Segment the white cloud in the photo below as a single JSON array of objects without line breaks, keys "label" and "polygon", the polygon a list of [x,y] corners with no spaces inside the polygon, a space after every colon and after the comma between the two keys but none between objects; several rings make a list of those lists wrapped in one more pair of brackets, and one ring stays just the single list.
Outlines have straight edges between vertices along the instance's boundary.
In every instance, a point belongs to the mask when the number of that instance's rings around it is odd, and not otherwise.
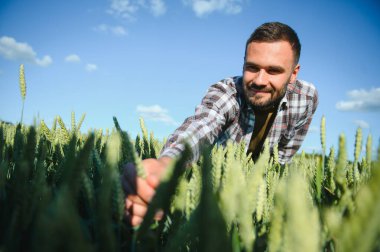
[{"label": "white cloud", "polygon": [[87,64],[85,68],[87,70],[85,71],[91,72],[96,71],[98,69],[97,65],[93,64]]},{"label": "white cloud", "polygon": [[354,123],[361,128],[365,129],[370,127],[370,125],[366,122],[362,120],[355,120]]},{"label": "white cloud", "polygon": [[49,56],[47,55],[45,56],[41,59],[36,58],[35,61],[36,64],[41,66],[45,67],[51,64],[52,62],[52,58]]},{"label": "white cloud", "polygon": [[339,110],[346,111],[380,111],[380,87],[378,88],[373,88],[370,90],[358,89],[360,90],[352,90],[347,93],[349,100],[347,101],[341,101],[336,104],[336,108]]},{"label": "white cloud", "polygon": [[227,14],[237,14],[241,12],[242,10],[242,0],[182,0],[182,2],[186,5],[190,5],[197,16],[200,17],[210,14],[216,11],[221,12]]},{"label": "white cloud", "polygon": [[146,9],[150,11],[153,15],[157,17],[162,15],[166,13],[166,6],[164,0],[112,0],[111,5],[107,12],[115,16],[124,18],[132,21],[136,19],[135,17],[137,12],[141,9]]},{"label": "white cloud", "polygon": [[150,7],[149,7],[153,15],[157,17],[158,16],[164,15],[166,12],[166,8],[165,3],[161,0],[151,0],[150,3]]},{"label": "white cloud", "polygon": [[98,32],[109,33],[111,33],[118,36],[122,36],[127,35],[127,31],[121,26],[110,26],[105,24],[101,24],[96,27],[94,27],[94,30]]},{"label": "white cloud", "polygon": [[40,66],[46,67],[52,63],[52,58],[48,55],[46,55],[42,58],[38,58],[36,53],[31,46],[26,43],[18,42],[13,38],[8,36],[4,36],[0,38],[0,54],[5,58],[10,60],[14,60],[23,61],[36,64]]},{"label": "white cloud", "polygon": [[112,2],[109,11],[108,9],[108,13],[112,14],[116,16],[132,20],[134,19],[134,15],[137,11],[139,9],[138,5],[135,4],[133,0],[112,0]]},{"label": "white cloud", "polygon": [[108,26],[104,24],[101,24],[99,25],[93,29],[96,31],[105,32],[107,32],[108,28]]},{"label": "white cloud", "polygon": [[146,106],[142,105],[138,105],[136,109],[136,110],[139,114],[141,116],[145,119],[148,120],[163,122],[169,125],[172,125],[177,126],[178,124],[175,120],[168,115],[168,111],[160,106],[158,105]]},{"label": "white cloud", "polygon": [[71,54],[65,57],[65,59],[66,62],[75,62],[73,63],[77,62],[80,62],[80,57],[76,54]]},{"label": "white cloud", "polygon": [[116,35],[121,36],[127,35],[127,33],[125,29],[121,26],[113,26],[115,27],[110,27],[111,32]]}]

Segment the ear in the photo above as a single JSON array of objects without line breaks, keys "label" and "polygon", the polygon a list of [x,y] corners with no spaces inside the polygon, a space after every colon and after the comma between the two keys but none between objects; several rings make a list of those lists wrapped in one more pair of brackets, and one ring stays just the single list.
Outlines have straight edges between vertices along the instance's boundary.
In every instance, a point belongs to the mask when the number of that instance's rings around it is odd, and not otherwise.
[{"label": "ear", "polygon": [[290,78],[290,83],[294,83],[296,81],[298,73],[300,69],[300,65],[298,63],[293,70],[293,71]]}]

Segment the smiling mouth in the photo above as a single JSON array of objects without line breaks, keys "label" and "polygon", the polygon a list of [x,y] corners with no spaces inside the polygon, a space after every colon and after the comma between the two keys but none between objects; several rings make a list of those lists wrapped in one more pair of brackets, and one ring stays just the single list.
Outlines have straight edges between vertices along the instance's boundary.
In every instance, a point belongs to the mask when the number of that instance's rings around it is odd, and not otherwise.
[{"label": "smiling mouth", "polygon": [[269,90],[262,90],[253,88],[249,88],[248,91],[249,93],[254,94],[268,94],[266,93],[270,94],[272,92]]},{"label": "smiling mouth", "polygon": [[247,85],[247,90],[254,92],[261,93],[269,93],[273,90],[271,88],[267,86],[265,87],[254,84],[250,84],[252,85]]},{"label": "smiling mouth", "polygon": [[257,94],[262,93],[271,93],[267,91],[255,90],[251,90],[251,92],[255,93],[259,93]]}]

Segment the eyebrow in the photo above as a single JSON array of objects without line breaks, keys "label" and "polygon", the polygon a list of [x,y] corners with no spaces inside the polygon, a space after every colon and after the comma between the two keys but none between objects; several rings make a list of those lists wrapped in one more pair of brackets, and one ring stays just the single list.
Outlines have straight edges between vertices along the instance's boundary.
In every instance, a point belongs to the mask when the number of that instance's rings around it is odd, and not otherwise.
[{"label": "eyebrow", "polygon": [[285,70],[283,67],[279,66],[269,66],[267,69],[269,70],[281,72],[284,72]]},{"label": "eyebrow", "polygon": [[[286,70],[281,66],[275,65],[269,65],[271,66],[263,67],[267,70],[273,70],[282,72]],[[249,62],[247,61],[243,64],[247,66],[252,66],[260,68],[262,68],[261,66],[253,62]]]}]

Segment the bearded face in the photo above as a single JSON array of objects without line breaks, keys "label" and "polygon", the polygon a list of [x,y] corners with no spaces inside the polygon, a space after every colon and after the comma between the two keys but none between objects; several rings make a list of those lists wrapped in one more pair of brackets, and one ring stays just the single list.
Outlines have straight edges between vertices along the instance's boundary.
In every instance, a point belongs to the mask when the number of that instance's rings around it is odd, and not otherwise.
[{"label": "bearded face", "polygon": [[287,84],[296,80],[296,77],[299,70],[299,65],[294,66],[294,57],[292,49],[288,41],[278,41],[276,42],[253,42],[248,45],[245,60],[243,75],[243,85],[245,97],[251,106],[256,110],[264,111],[272,108],[277,105],[284,96],[287,89]]},{"label": "bearded face", "polygon": [[271,88],[264,88],[261,86],[254,83],[249,83],[251,84],[244,85],[244,91],[245,97],[246,99],[254,110],[261,111],[271,110],[272,109],[278,105],[283,97],[285,96],[288,82],[284,84],[284,87],[277,92]]}]

